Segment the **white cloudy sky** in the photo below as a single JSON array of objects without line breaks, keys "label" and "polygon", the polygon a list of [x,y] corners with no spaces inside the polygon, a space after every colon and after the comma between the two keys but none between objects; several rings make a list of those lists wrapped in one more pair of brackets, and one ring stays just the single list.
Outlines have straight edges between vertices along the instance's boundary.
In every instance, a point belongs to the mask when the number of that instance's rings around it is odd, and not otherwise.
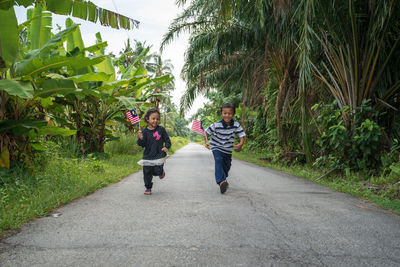
[{"label": "white cloudy sky", "polygon": [[[98,6],[112,11],[116,11],[121,14],[141,22],[139,28],[128,31],[122,29],[118,30],[101,26],[100,23],[95,24],[75,18],[71,18],[77,23],[80,23],[82,35],[86,46],[89,46],[95,43],[95,34],[100,31],[103,41],[107,41],[108,45],[107,51],[116,54],[123,48],[125,43],[128,38],[138,40],[152,46],[151,52],[158,52],[163,35],[167,32],[170,22],[183,10],[175,5],[175,0],[112,0],[91,0]],[[174,72],[176,89],[173,93],[173,102],[179,106],[179,100],[185,89],[185,83],[180,78],[180,72],[183,65],[184,57],[184,52],[187,46],[187,34],[182,36],[167,46],[162,55],[163,59],[170,59],[174,67]],[[187,112],[186,117],[193,114],[198,108],[202,106],[205,100],[204,97],[198,97],[191,110]],[[20,23],[26,19],[26,12],[24,8],[18,7],[16,10],[18,19]],[[53,24],[58,24],[63,27],[66,16],[53,15]]]}]

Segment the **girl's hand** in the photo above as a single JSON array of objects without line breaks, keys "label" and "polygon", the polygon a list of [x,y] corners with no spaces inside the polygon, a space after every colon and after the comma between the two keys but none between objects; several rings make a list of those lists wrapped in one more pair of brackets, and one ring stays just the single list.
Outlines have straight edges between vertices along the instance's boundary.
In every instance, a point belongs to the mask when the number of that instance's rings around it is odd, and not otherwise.
[{"label": "girl's hand", "polygon": [[210,145],[207,141],[207,143],[205,143],[205,147],[208,149],[210,149]]},{"label": "girl's hand", "polygon": [[166,154],[168,152],[168,148],[164,147],[163,146],[162,151],[164,151]]},{"label": "girl's hand", "polygon": [[143,134],[141,130],[140,129],[137,133],[139,138],[142,140],[143,140]]}]

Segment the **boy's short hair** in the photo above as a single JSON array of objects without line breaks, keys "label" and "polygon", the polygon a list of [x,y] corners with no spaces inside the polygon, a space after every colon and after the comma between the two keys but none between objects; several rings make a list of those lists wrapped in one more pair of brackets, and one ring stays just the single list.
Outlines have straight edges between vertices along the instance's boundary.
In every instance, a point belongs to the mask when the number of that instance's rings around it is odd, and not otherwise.
[{"label": "boy's short hair", "polygon": [[222,113],[222,109],[225,108],[231,108],[233,112],[234,115],[235,113],[235,106],[233,104],[229,103],[226,103],[222,105],[220,112]]}]

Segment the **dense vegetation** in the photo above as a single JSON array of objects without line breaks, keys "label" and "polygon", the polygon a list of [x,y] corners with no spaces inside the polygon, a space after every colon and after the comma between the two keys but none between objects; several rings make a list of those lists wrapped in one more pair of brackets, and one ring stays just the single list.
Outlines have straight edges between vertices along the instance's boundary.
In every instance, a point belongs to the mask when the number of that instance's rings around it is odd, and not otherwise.
[{"label": "dense vegetation", "polygon": [[[0,211],[1,221],[0,230],[16,227],[22,223],[39,215],[43,215],[53,208],[118,180],[140,168],[135,163],[142,155],[135,142],[138,124],[133,125],[126,119],[125,111],[136,108],[141,119],[149,107],[158,107],[162,113],[162,122],[170,136],[188,136],[187,120],[181,118],[172,102],[170,93],[174,88],[171,63],[156,53],[150,53],[150,47],[141,42],[128,40],[119,55],[106,54],[107,42],[102,40],[100,33],[96,34],[97,43],[87,46],[83,42],[79,26],[70,18],[65,19],[65,28],[52,28],[52,12],[80,18],[95,22],[99,20],[105,26],[130,29],[139,22],[83,1],[34,1],[18,1],[0,2],[0,103]],[[16,4],[34,7],[27,9],[27,21],[18,26],[14,8]],[[179,139],[174,139],[174,150],[187,142]],[[146,125],[141,120],[141,128]]]},{"label": "dense vegetation", "polygon": [[399,70],[400,2],[395,0],[371,1],[367,0],[319,1],[309,0],[291,1],[195,0],[191,1],[179,0],[184,10],[171,24],[168,32],[164,37],[163,46],[167,45],[184,32],[190,32],[189,46],[186,52],[185,65],[182,74],[188,86],[181,102],[182,111],[190,107],[198,94],[205,94],[210,101],[197,114],[206,125],[217,119],[221,103],[232,102],[238,107],[236,117],[244,126],[248,135],[247,151],[256,151],[259,158],[272,162],[313,166],[328,174],[339,175],[344,182],[354,176],[368,187],[379,188],[377,194],[386,194],[393,199],[399,199],[400,187],[399,139],[400,135],[399,100],[400,74]]}]

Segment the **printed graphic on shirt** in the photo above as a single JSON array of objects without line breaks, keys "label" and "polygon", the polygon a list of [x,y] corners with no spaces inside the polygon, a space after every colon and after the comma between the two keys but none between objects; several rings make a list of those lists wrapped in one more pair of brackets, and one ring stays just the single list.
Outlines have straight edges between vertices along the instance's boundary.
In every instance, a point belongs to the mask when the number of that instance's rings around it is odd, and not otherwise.
[{"label": "printed graphic on shirt", "polygon": [[159,131],[157,131],[153,133],[153,137],[157,138],[155,139],[158,140],[162,137],[161,136],[158,132]]}]

